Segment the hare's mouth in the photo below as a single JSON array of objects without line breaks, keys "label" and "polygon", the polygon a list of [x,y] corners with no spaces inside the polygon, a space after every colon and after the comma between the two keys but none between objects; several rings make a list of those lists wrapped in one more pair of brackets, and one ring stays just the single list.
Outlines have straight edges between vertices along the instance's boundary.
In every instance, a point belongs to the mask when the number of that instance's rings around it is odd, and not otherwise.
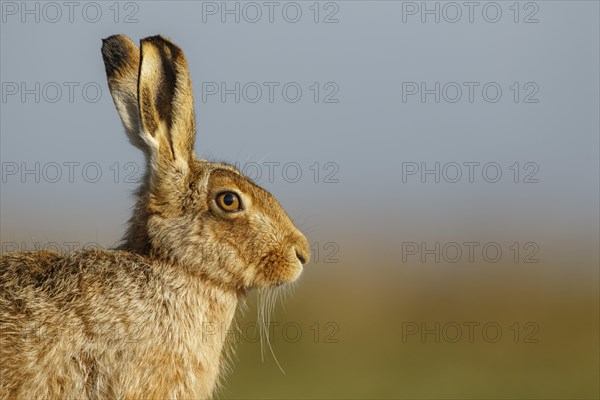
[{"label": "hare's mouth", "polygon": [[281,284],[290,283],[295,281],[299,278],[303,271],[303,264],[299,260],[295,260],[289,263],[286,267],[286,272],[284,277],[281,281]]},{"label": "hare's mouth", "polygon": [[294,257],[294,260],[286,259],[280,259],[279,262],[266,263],[262,269],[263,285],[273,287],[277,287],[293,282],[299,278],[303,270],[303,266],[298,258]]}]

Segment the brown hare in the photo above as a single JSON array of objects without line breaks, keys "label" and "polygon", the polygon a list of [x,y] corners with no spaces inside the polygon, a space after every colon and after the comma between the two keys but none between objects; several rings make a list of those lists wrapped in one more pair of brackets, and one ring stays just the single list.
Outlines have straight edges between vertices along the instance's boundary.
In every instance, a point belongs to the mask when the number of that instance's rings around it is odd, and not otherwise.
[{"label": "brown hare", "polygon": [[224,331],[230,327],[238,302],[249,289],[275,287],[296,280],[310,256],[309,244],[274,197],[228,164],[197,159],[194,152],[195,126],[192,86],[184,53],[166,37],[156,36],[142,39],[139,48],[125,36],[117,35],[103,40],[102,50],[110,91],[130,141],[145,153],[147,164],[146,174],[137,193],[138,199],[122,245],[116,250],[84,250],[65,255],[46,251],[3,254],[0,261],[0,399],[204,399],[212,397],[224,362]]}]

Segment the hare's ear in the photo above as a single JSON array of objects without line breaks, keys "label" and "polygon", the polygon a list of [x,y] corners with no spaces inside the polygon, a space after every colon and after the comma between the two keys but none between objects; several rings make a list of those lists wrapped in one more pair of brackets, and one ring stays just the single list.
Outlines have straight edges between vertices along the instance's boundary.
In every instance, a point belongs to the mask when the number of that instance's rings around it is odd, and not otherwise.
[{"label": "hare's ear", "polygon": [[192,86],[186,59],[181,49],[166,38],[161,36],[147,37],[141,41],[141,56],[138,89],[138,96],[142,134],[146,136],[148,141],[153,140],[155,147],[152,162],[159,171],[165,167],[157,164],[166,163],[173,166],[180,170],[186,170],[191,160],[196,159],[193,150],[195,135],[195,124]]},{"label": "hare's ear", "polygon": [[113,35],[103,40],[102,49],[102,54],[105,66],[108,84],[112,97],[129,139],[132,144],[148,153],[148,145],[144,141],[140,135],[140,124],[137,91],[140,55],[138,47],[127,37],[123,35]]}]

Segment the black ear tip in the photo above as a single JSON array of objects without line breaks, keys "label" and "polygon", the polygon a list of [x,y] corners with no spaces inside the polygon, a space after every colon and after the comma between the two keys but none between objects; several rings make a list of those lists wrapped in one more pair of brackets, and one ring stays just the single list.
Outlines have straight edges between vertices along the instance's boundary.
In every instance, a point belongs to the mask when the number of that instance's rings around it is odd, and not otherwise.
[{"label": "black ear tip", "polygon": [[159,48],[168,48],[172,50],[175,50],[179,48],[167,37],[159,34],[159,35],[150,36],[145,38],[141,40],[141,43],[148,43],[153,45]]},{"label": "black ear tip", "polygon": [[117,34],[116,35],[112,35],[108,37],[101,39],[103,44],[117,43],[120,42],[124,41],[125,37],[123,35]]},{"label": "black ear tip", "polygon": [[111,74],[125,64],[131,56],[132,47],[136,47],[125,35],[112,35],[102,40],[102,47],[101,51],[104,59],[107,73]]},{"label": "black ear tip", "polygon": [[170,39],[162,35],[158,34],[157,35],[149,36],[143,39],[142,38],[142,42],[148,42],[156,44],[160,43],[169,42],[170,42]]}]

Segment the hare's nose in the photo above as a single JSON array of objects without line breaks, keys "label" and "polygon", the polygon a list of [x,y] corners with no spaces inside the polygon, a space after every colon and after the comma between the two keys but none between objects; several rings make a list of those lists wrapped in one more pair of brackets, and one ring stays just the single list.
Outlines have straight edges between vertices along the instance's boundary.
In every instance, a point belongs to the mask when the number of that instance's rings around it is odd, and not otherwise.
[{"label": "hare's nose", "polygon": [[296,255],[298,259],[302,264],[306,264],[306,258],[303,253],[296,248]]},{"label": "hare's nose", "polygon": [[311,252],[309,244],[307,239],[303,235],[299,235],[301,236],[297,239],[297,243],[294,246],[295,252],[298,259],[302,264],[307,264],[310,260]]}]

